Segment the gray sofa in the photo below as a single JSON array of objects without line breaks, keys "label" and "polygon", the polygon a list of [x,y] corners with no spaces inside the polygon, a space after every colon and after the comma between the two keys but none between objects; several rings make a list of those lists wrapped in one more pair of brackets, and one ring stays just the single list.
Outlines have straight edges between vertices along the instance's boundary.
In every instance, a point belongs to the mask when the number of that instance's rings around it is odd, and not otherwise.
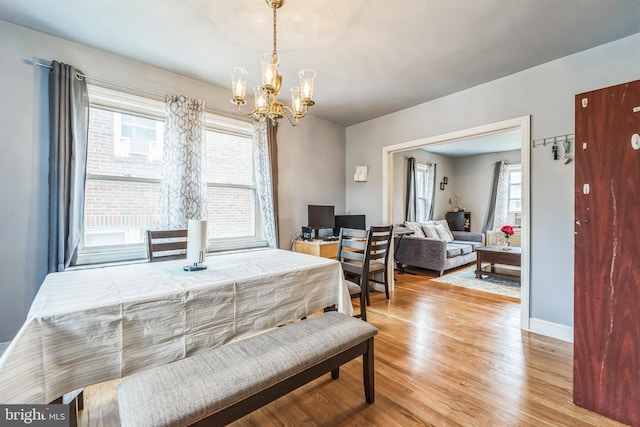
[{"label": "gray sofa", "polygon": [[484,237],[482,233],[459,231],[451,231],[455,240],[448,242],[442,239],[438,239],[408,235],[394,238],[394,260],[400,270],[406,265],[438,271],[441,277],[446,270],[477,261],[475,248],[484,245]]}]

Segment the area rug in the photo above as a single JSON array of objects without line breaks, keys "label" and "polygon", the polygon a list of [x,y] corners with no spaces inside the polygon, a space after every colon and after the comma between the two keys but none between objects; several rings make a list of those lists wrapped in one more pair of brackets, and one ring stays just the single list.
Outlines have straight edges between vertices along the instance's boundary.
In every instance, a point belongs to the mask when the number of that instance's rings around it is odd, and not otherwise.
[{"label": "area rug", "polygon": [[437,282],[445,283],[457,286],[474,289],[482,291],[511,297],[520,299],[521,291],[519,282],[492,277],[485,277],[482,279],[475,278],[475,266],[459,270],[443,276],[430,279]]}]

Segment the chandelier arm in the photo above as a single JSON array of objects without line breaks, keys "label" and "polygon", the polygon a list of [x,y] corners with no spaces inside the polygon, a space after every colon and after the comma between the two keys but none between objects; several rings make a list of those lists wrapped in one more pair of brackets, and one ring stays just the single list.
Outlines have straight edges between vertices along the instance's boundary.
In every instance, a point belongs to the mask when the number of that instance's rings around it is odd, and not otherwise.
[{"label": "chandelier arm", "polygon": [[292,126],[297,126],[299,123],[299,117],[295,116],[292,117],[290,114],[285,114],[285,116],[289,122]]},{"label": "chandelier arm", "polygon": [[304,117],[306,114],[308,109],[305,107],[302,113],[297,113],[290,107],[286,105],[282,105],[282,106],[285,111],[285,113],[287,113],[293,117],[300,118]]},{"label": "chandelier arm", "polygon": [[240,114],[247,116],[251,116],[256,115],[254,114],[258,112],[257,111],[259,110],[255,109],[249,113],[242,111],[242,104],[237,104],[237,108]]}]

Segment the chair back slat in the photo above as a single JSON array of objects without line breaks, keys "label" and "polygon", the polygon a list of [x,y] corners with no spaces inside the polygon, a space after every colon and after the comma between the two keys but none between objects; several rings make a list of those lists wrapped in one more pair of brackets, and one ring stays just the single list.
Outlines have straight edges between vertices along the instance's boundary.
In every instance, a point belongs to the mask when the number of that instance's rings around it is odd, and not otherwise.
[{"label": "chair back slat", "polygon": [[388,260],[390,243],[392,238],[393,225],[387,226],[370,226],[371,237],[370,260],[374,260],[377,261],[383,259],[383,263],[386,265]]}]

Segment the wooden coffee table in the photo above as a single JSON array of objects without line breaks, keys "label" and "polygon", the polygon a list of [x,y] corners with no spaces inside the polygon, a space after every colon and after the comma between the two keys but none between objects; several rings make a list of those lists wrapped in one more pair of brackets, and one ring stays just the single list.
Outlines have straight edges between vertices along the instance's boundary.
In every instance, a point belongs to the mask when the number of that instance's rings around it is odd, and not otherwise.
[{"label": "wooden coffee table", "polygon": [[[475,272],[476,278],[482,279],[483,275],[501,278],[520,282],[520,277],[515,275],[509,275],[496,272],[495,265],[497,264],[521,267],[521,247],[511,247],[507,248],[494,246],[483,247],[476,248],[477,258],[477,266]],[[482,263],[488,263],[491,265],[487,268],[482,268]]]}]

